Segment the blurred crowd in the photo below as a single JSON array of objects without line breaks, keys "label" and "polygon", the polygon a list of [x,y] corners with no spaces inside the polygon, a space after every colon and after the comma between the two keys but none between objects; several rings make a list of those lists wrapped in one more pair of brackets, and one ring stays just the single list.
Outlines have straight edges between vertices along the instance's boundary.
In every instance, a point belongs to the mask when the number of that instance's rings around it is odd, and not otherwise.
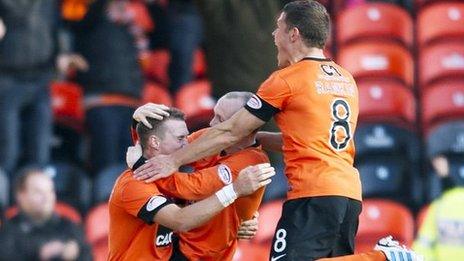
[{"label": "blurred crowd", "polygon": [[[186,113],[190,131],[209,126],[215,99],[231,91],[256,91],[261,82],[276,68],[276,51],[272,37],[276,16],[287,0],[0,0],[0,129],[0,212],[2,219],[0,230],[0,260],[91,260],[91,251],[80,225],[82,217],[94,206],[107,201],[116,178],[125,168],[126,149],[132,142],[129,130],[134,110],[145,102],[162,103],[180,108]],[[415,211],[435,199],[424,222],[430,231],[420,231],[415,247],[424,252],[430,251],[440,238],[454,238],[453,244],[464,247],[464,214],[449,214],[460,219],[453,219],[438,229],[439,233],[431,232],[438,215],[444,215],[458,205],[446,201],[463,202],[464,167],[460,171],[462,180],[456,177],[452,162],[464,162],[464,136],[459,136],[457,154],[444,148],[428,154],[422,152],[420,142],[402,135],[411,150],[405,153],[409,157],[406,166],[396,167],[399,173],[405,168],[418,173],[410,175],[433,183],[426,196],[409,195],[415,189],[404,191],[404,195],[391,195]],[[271,154],[272,164],[281,173],[266,190],[265,201],[282,198],[287,190],[282,161],[279,155]],[[358,7],[372,1],[362,0],[321,0],[335,18],[342,10]],[[367,133],[379,143],[398,130],[373,126]],[[405,10],[412,17],[416,16],[417,2],[410,0],[384,0]],[[335,57],[339,47],[334,36],[326,50],[328,56]],[[430,141],[440,145],[447,131]],[[462,122],[452,123],[457,132],[464,130]],[[376,160],[373,154],[357,159],[357,163],[363,164],[362,159]],[[55,214],[56,208],[63,208],[68,217]],[[276,126],[270,123],[266,130],[275,130]],[[446,235],[457,229],[461,234]],[[378,176],[386,172],[376,169]],[[333,34],[337,33],[334,19]],[[431,178],[425,172],[435,173]]]}]

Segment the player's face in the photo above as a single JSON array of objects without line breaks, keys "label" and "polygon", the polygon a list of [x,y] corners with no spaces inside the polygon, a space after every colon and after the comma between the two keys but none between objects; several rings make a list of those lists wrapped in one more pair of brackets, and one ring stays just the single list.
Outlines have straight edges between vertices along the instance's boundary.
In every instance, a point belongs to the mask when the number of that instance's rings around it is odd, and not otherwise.
[{"label": "player's face", "polygon": [[232,117],[233,114],[243,107],[243,102],[236,98],[228,99],[230,98],[220,98],[214,108],[214,116],[210,123],[210,126],[214,126]]},{"label": "player's face", "polygon": [[187,144],[188,130],[185,121],[181,120],[169,120],[164,123],[163,129],[164,127],[164,136],[161,140],[159,148],[161,154],[170,154],[178,150]]},{"label": "player's face", "polygon": [[285,13],[282,12],[279,17],[277,21],[277,26],[273,33],[274,38],[274,42],[277,48],[278,52],[277,57],[278,63],[278,67],[281,68],[285,67],[289,65],[290,65],[290,56],[288,51],[289,49],[290,42],[290,38],[289,31],[285,22]]}]

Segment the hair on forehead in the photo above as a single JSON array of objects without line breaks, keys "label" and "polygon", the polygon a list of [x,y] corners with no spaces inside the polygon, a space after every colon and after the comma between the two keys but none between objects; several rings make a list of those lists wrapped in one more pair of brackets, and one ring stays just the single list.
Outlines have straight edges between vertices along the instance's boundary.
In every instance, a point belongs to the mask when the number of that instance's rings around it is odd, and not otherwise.
[{"label": "hair on forehead", "polygon": [[165,128],[164,127],[165,123],[170,120],[174,120],[185,121],[185,114],[177,108],[171,107],[166,111],[169,113],[169,116],[165,116],[162,120],[159,120],[151,118],[147,118],[147,121],[152,125],[151,129],[146,126],[141,122],[137,123],[136,130],[138,136],[142,147],[145,145],[150,135],[155,135],[158,137],[163,137]]}]

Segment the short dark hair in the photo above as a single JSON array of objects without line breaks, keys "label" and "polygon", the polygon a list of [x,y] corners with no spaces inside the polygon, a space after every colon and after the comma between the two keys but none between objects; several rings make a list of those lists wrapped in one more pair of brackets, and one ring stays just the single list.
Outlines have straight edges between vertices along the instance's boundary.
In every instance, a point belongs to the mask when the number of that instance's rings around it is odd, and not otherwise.
[{"label": "short dark hair", "polygon": [[285,15],[285,21],[289,29],[296,27],[300,32],[304,41],[308,47],[315,47],[323,49],[330,34],[330,17],[325,7],[316,1],[310,0],[301,0],[288,3],[284,6],[282,11]]},{"label": "short dark hair", "polygon": [[151,129],[146,126],[141,122],[137,123],[136,130],[141,146],[144,147],[150,135],[154,134],[159,137],[163,137],[164,133],[164,123],[169,120],[180,120],[185,121],[185,114],[177,108],[170,107],[167,111],[169,114],[169,116],[165,116],[162,120],[159,120],[151,118],[147,118],[147,121],[152,125]]},{"label": "short dark hair", "polygon": [[26,183],[29,177],[37,173],[44,173],[45,171],[44,167],[34,165],[30,165],[22,168],[18,171],[17,176],[15,180],[14,187],[14,192],[17,193],[24,190],[26,185]]}]

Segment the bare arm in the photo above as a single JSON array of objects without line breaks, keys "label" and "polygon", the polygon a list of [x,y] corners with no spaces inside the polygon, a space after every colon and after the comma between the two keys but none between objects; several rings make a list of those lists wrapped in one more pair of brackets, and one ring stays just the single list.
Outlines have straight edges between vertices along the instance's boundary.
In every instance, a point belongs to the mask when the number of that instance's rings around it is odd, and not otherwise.
[{"label": "bare arm", "polygon": [[172,156],[177,162],[178,166],[184,165],[206,157],[217,154],[224,149],[231,146],[250,134],[265,123],[265,122],[250,113],[246,109],[242,108],[229,119],[211,128],[199,138],[190,144],[172,154]]},{"label": "bare arm", "polygon": [[278,132],[269,132],[259,131],[256,136],[256,140],[261,144],[264,150],[271,151],[282,152],[282,144],[283,146],[282,137],[282,133]]},{"label": "bare arm", "polygon": [[250,194],[271,182],[271,177],[275,175],[275,170],[268,164],[258,164],[260,165],[251,166],[242,170],[237,180],[232,184],[225,187],[220,191],[215,194],[205,199],[183,208],[173,204],[168,205],[158,211],[154,217],[154,222],[162,225],[177,231],[187,231],[203,224],[227,206],[223,204],[219,198],[219,193],[229,186],[236,193],[236,197],[245,196]]}]

